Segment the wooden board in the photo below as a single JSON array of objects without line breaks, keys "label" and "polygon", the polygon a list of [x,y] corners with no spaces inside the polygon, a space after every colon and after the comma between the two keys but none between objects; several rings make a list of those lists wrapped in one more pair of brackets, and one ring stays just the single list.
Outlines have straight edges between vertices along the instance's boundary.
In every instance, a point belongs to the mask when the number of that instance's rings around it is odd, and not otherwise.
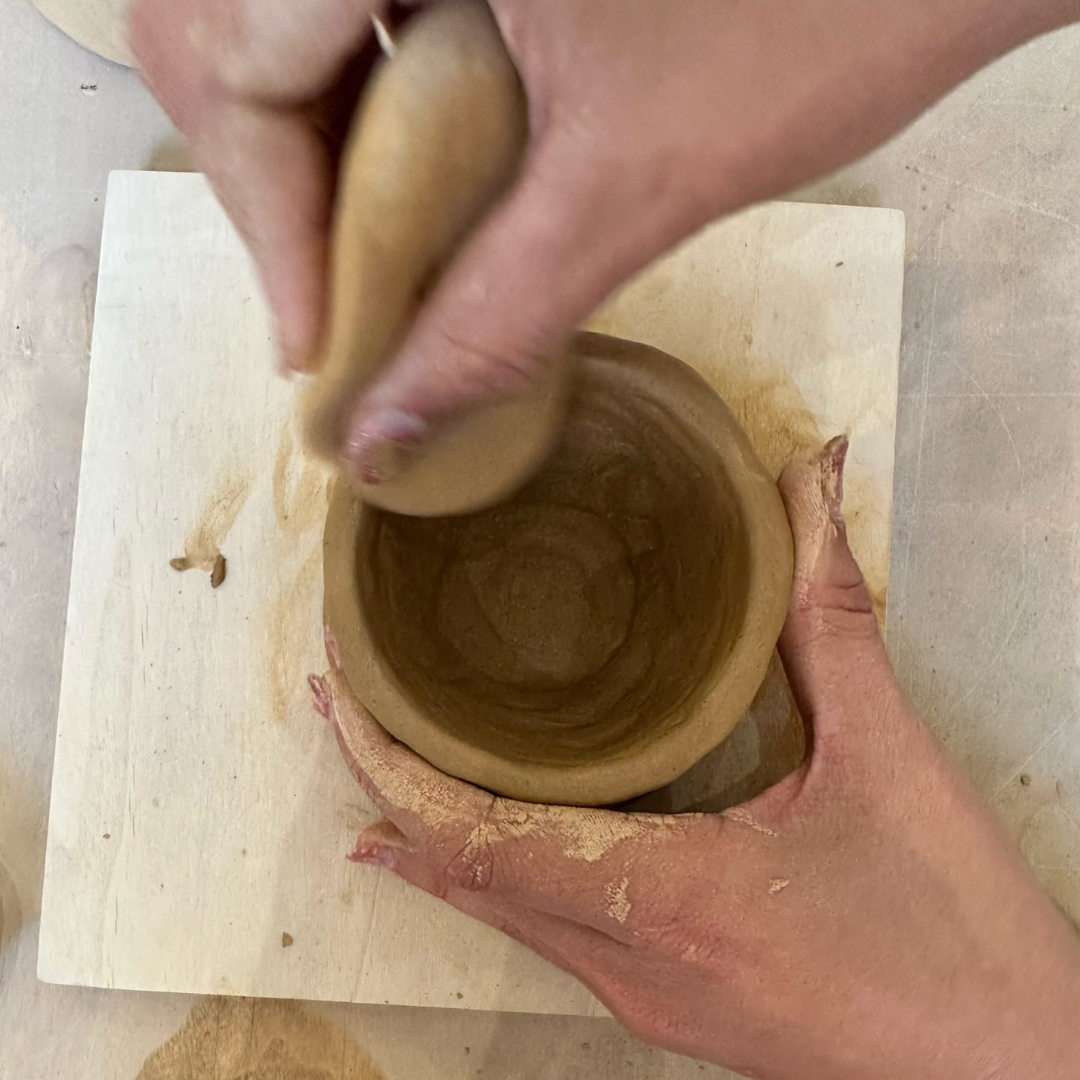
[{"label": "wooden board", "polygon": [[[38,970],[44,980],[98,986],[591,1015],[602,1011],[586,991],[515,944],[376,869],[354,866],[343,857],[372,810],[348,774],[326,726],[311,710],[304,677],[322,668],[320,540],[328,477],[300,451],[291,422],[294,388],[272,375],[268,323],[246,255],[201,177],[191,175],[117,173],[111,177],[103,238],[60,704]],[[903,264],[903,215],[875,210],[777,204],[712,228],[627,288],[597,319],[597,326],[677,351],[728,391],[773,466],[784,448],[848,428],[853,436],[851,491],[863,491],[852,535],[880,593],[886,578]],[[219,551],[227,560],[227,579],[214,591],[205,568],[178,573],[168,562],[183,553],[208,569]]]}]

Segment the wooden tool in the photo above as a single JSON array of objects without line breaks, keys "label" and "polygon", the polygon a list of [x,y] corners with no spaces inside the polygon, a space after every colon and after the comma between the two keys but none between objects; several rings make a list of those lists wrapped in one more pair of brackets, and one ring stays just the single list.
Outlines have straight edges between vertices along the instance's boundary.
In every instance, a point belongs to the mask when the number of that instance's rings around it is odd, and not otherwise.
[{"label": "wooden tool", "polygon": [[[310,707],[305,675],[325,669],[321,639],[321,535],[330,478],[303,450],[293,427],[294,388],[272,374],[269,322],[245,252],[201,176],[118,172],[111,177],[105,217],[63,673],[40,941],[39,974],[47,981],[125,988],[578,1014],[603,1011],[583,988],[516,944],[377,869],[353,865],[344,858],[372,810],[340,759],[333,736]],[[593,327],[653,344],[695,364],[739,412],[760,455],[776,471],[789,450],[847,430],[851,436],[847,485],[851,543],[882,606],[886,587],[904,246],[903,215],[885,210],[783,204],[760,207],[706,231],[631,283],[595,318]],[[795,753],[782,681],[767,684],[758,700],[777,709],[753,714],[718,752],[725,779],[705,792],[714,803],[763,778],[783,752]],[[684,801],[690,790],[677,785],[661,798]],[[210,587],[221,555],[225,580]]]}]

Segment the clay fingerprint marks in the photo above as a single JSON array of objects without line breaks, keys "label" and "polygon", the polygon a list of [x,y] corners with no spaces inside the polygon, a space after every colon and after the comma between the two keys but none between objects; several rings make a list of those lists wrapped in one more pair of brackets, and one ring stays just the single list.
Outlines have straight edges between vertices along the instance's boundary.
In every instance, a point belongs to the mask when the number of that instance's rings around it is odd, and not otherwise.
[{"label": "clay fingerprint marks", "polygon": [[180,572],[196,569],[210,573],[210,586],[216,589],[224,582],[227,572],[227,561],[221,547],[226,540],[250,494],[252,483],[251,474],[229,475],[220,481],[204,508],[197,522],[189,531],[185,539],[183,555],[174,557],[168,562],[173,569]]},{"label": "clay fingerprint marks", "polygon": [[268,679],[273,719],[283,723],[292,715],[307,715],[310,705],[306,679],[310,668],[309,654],[313,642],[321,641],[321,618],[319,614],[320,584],[322,573],[322,531],[333,483],[333,472],[305,450],[291,423],[284,425],[273,472],[272,497],[276,528],[272,542],[273,558],[284,569],[281,588],[271,601],[266,621],[270,638]]},{"label": "clay fingerprint marks", "polygon": [[348,1036],[348,1032],[297,1002],[236,998],[207,998],[197,1003],[180,1029],[147,1058],[136,1080],[346,1080],[383,1080],[383,1074],[367,1052]]}]

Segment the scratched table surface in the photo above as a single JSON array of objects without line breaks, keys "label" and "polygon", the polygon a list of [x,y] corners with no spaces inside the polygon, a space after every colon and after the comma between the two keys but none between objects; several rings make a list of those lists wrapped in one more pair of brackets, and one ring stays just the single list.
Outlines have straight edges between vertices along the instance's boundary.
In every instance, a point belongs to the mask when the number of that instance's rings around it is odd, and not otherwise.
[{"label": "scratched table surface", "polygon": [[[986,71],[873,156],[799,194],[809,200],[895,207],[907,212],[908,248],[888,629],[890,651],[909,695],[1016,834],[1045,886],[1074,918],[1080,918],[1080,294],[1080,29],[1036,42]],[[38,920],[97,253],[107,171],[119,168],[176,168],[182,145],[135,75],[81,50],[22,0],[0,0],[4,49],[0,77],[0,668],[0,1079],[295,1075],[343,1078],[573,1077],[667,1080],[731,1074],[637,1045],[610,1021],[351,1006],[319,1007],[98,991],[39,985],[35,978]]]}]

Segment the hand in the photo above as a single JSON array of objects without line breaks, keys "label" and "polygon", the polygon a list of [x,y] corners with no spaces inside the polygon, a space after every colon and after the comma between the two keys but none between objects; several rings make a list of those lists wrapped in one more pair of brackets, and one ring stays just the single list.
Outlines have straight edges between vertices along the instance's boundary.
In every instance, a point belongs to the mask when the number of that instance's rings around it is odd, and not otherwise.
[{"label": "hand", "polygon": [[[413,432],[497,393],[510,394],[617,285],[683,237],[723,213],[791,189],[866,152],[993,56],[1045,29],[1080,16],[1079,0],[754,0],[543,0],[493,0],[491,5],[527,90],[532,142],[517,184],[471,238],[430,299],[396,358],[356,405],[352,431],[373,457],[387,417]],[[385,0],[140,0],[134,11],[133,43],[150,85],[178,125],[254,255],[277,323],[281,354],[291,367],[306,367],[320,342],[326,304],[328,235],[335,170],[334,149],[366,65],[373,59],[369,16],[390,6]]]},{"label": "hand", "polygon": [[383,867],[516,938],[583,981],[630,1031],[647,1041],[758,1077],[776,1080],[1031,1080],[1080,1075],[1080,951],[1076,936],[1040,889],[1017,848],[904,699],[890,668],[862,576],[848,548],[840,510],[844,442],[836,440],[817,458],[789,466],[780,483],[796,540],[796,586],[779,650],[812,747],[802,767],[766,793],[721,815],[655,816],[526,804],[497,797],[440,773],[383,731],[352,695],[328,640],[332,671],[313,682],[318,710],[332,719],[351,769],[386,817],[359,837],[354,858]]}]

